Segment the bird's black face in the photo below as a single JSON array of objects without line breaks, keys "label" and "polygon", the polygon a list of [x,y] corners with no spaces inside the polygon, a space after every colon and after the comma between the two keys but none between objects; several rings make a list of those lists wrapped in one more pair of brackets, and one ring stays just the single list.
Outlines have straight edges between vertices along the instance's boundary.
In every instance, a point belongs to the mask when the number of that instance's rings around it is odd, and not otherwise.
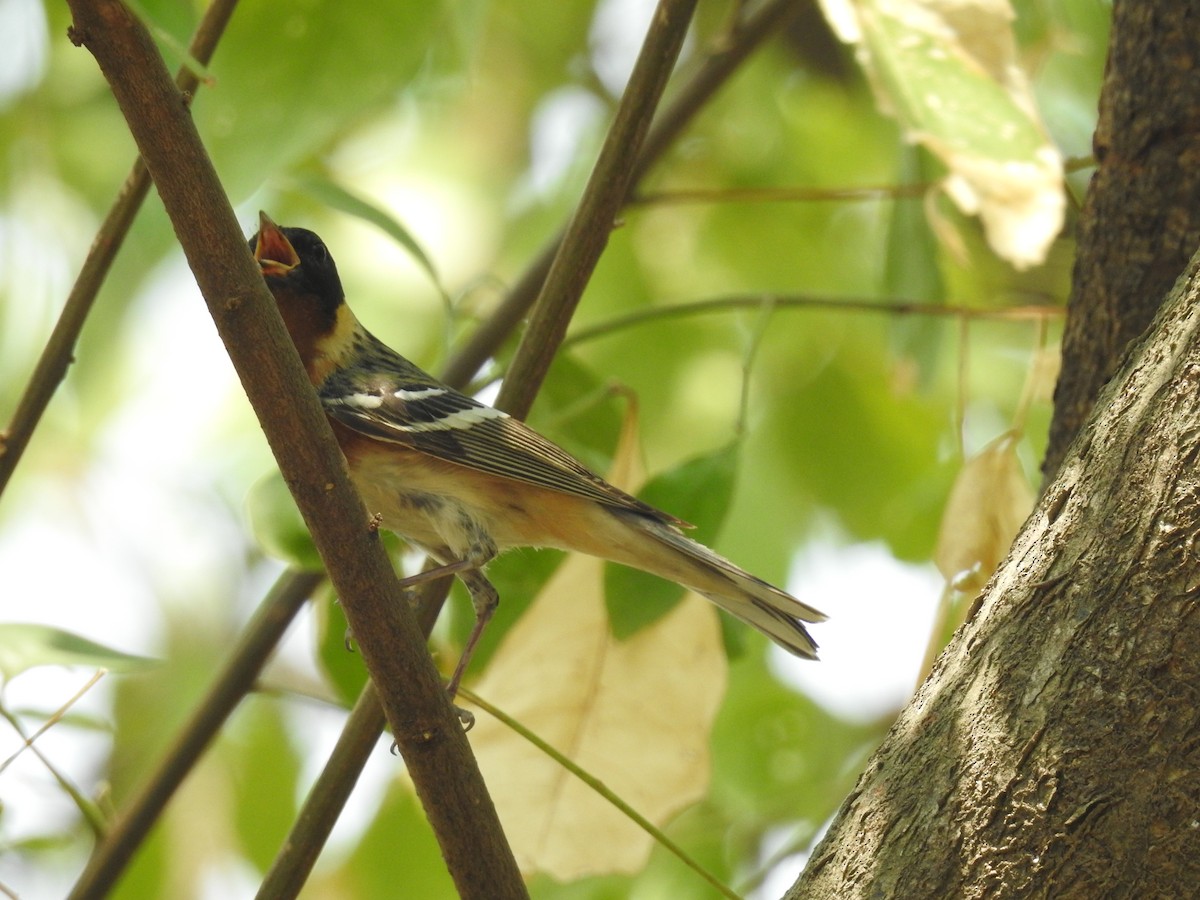
[{"label": "bird's black face", "polygon": [[279,227],[264,213],[260,213],[260,231],[249,240],[249,245],[273,294],[282,305],[284,297],[318,305],[312,312],[324,319],[332,320],[345,296],[334,261],[322,240],[314,232],[301,228]]}]

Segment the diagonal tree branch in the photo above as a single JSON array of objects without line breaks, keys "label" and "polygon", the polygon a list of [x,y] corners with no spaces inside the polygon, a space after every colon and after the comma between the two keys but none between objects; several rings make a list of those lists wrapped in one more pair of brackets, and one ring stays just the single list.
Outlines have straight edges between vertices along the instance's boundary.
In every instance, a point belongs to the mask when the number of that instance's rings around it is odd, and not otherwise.
[{"label": "diagonal tree branch", "polygon": [[[134,164],[97,235],[6,431],[0,434],[0,497],[4,491],[39,422],[55,391],[65,376],[73,357],[74,348],[100,288],[149,190],[150,177],[140,157]],[[238,0],[214,0],[207,10],[189,46],[190,57],[207,66]],[[176,75],[176,83],[183,96],[190,97],[200,83],[197,74],[184,64]]]},{"label": "diagonal tree branch", "polygon": [[[663,108],[646,137],[640,153],[633,164],[632,184],[637,184],[661,158],[699,111],[738,68],[744,60],[772,34],[801,12],[802,6],[793,0],[766,0],[733,29],[723,46],[714,51]],[[447,364],[442,376],[448,383],[460,388],[467,383],[524,318],[538,297],[565,233],[561,230],[551,238],[508,292],[503,302]]]},{"label": "diagonal tree branch", "polygon": [[163,757],[163,763],[126,805],[89,860],[72,891],[71,898],[99,897],[107,893],[157,820],[166,804],[207,748],[215,735],[236,707],[253,688],[260,672],[295,617],[323,577],[319,572],[290,572],[278,581],[247,626],[237,647],[197,708]]},{"label": "diagonal tree branch", "polygon": [[[71,364],[76,343],[103,283],[150,189],[150,174],[139,156],[128,174],[116,200],[98,231],[54,328],[5,432],[0,433],[0,497],[4,492],[49,403]],[[239,0],[213,0],[187,48],[192,58],[207,66]],[[184,64],[174,78],[181,94],[190,99],[199,84],[199,76]]]},{"label": "diagonal tree branch", "polygon": [[579,204],[568,225],[540,291],[531,319],[495,405],[523,419],[529,410],[607,242],[618,212],[635,183],[636,167],[629,162],[638,159],[654,113],[668,81],[689,26],[696,0],[660,0],[644,43]]},{"label": "diagonal tree branch", "polygon": [[91,50],[111,87],[157,187],[220,334],[342,601],[401,751],[460,894],[465,897],[523,897],[527,894],[468,745],[376,533],[369,528],[366,510],[350,482],[345,463],[182,100],[143,26],[119,0],[69,0],[74,22],[70,37]]},{"label": "diagonal tree branch", "polygon": [[383,730],[385,722],[378,694],[372,683],[367,682],[345,724],[334,749],[306,798],[294,824],[255,895],[262,900],[278,900],[297,896],[307,880],[367,761]]},{"label": "diagonal tree branch", "polygon": [[[637,168],[627,162],[641,157],[641,147],[687,32],[696,0],[661,0],[583,196],[560,243],[539,307],[540,317],[530,326],[505,383],[498,406],[507,403],[509,411],[522,416],[527,412],[607,240],[617,210],[631,191]],[[313,787],[294,828],[260,888],[259,897],[291,897],[302,886],[351,791],[365,758],[383,725],[370,684],[361,695],[331,759]],[[419,615],[424,633],[429,634],[446,594],[448,580],[423,592]]]}]

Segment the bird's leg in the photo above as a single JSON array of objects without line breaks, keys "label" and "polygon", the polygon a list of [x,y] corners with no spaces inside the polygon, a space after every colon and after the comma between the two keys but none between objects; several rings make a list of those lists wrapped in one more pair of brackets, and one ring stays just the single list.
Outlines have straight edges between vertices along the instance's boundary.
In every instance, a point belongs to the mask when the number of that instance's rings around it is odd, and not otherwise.
[{"label": "bird's leg", "polygon": [[[486,579],[476,571],[471,571],[475,563],[471,560],[456,560],[449,563],[441,563],[413,575],[398,580],[401,587],[404,591],[422,584],[449,575],[457,574],[467,585],[473,599],[476,595],[476,588],[472,586],[477,578],[490,589],[493,598],[487,619],[498,603],[498,594]],[[478,603],[476,603],[476,624],[449,684],[448,689],[449,699],[453,701],[462,674],[478,636],[482,630]],[[465,730],[469,731],[474,724],[475,719],[472,713],[454,705],[455,711]]]},{"label": "bird's leg", "polygon": [[456,694],[459,684],[479,640],[499,603],[499,596],[497,590],[479,569],[468,568],[459,572],[459,576],[469,591],[475,612],[475,622],[462,651],[459,661],[450,679],[447,690],[452,700]]},{"label": "bird's leg", "polygon": [[[457,573],[471,565],[468,561],[460,560],[449,563],[439,563],[435,566],[413,575],[400,578],[398,582],[402,590],[407,595],[411,594],[409,589],[432,580]],[[345,650],[353,652],[353,634],[348,627],[344,639]]]},{"label": "bird's leg", "polygon": [[448,575],[461,573],[465,570],[472,568],[473,564],[470,560],[456,560],[451,562],[437,565],[410,576],[405,577],[399,580],[400,587],[406,590],[432,580],[438,579]]}]

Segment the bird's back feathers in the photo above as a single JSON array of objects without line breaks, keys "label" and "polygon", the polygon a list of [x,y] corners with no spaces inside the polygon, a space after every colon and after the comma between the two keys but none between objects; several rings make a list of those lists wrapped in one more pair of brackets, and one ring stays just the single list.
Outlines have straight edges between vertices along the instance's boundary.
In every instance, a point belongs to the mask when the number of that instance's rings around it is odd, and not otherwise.
[{"label": "bird's back feathers", "polygon": [[348,428],[375,439],[406,446],[442,460],[487,473],[562,492],[615,507],[625,508],[677,525],[685,524],[629,495],[598,477],[565,451],[513,417],[444,385],[431,385],[432,379],[364,330],[364,351],[369,363],[337,370],[318,390],[328,415]]}]

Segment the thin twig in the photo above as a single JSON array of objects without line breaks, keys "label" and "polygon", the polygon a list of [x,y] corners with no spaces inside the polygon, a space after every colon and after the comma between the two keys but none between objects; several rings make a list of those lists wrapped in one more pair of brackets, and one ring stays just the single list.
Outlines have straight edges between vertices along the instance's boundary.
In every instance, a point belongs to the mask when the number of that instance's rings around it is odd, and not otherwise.
[{"label": "thin twig", "polygon": [[382,708],[372,682],[368,681],[345,724],[334,749],[308,795],[280,851],[260,886],[256,896],[264,900],[296,897],[304,886],[371,752],[375,749],[385,724]]},{"label": "thin twig", "polygon": [[[708,56],[661,111],[645,140],[633,166],[632,184],[637,184],[662,157],[700,110],[725,83],[747,57],[791,18],[799,14],[803,7],[794,0],[767,0],[747,17],[720,48]],[[565,232],[560,230],[548,240],[518,281],[513,284],[502,303],[449,362],[444,371],[444,380],[457,387],[466,384],[523,319],[537,298]]]},{"label": "thin twig", "polygon": [[32,752],[57,782],[62,790],[70,797],[97,837],[103,834],[105,824],[96,804],[88,797],[35,745],[35,741],[61,720],[68,710],[97,684],[108,672],[99,668],[75,694],[64,703],[32,734],[26,735],[18,717],[0,704],[0,716],[7,720],[22,739],[22,747],[0,765],[0,773],[25,750]]},{"label": "thin twig", "polygon": [[[21,737],[22,745],[8,757],[0,763],[0,775],[27,750],[35,750],[33,743],[59,723],[74,704],[89,692],[109,671],[101,668],[96,670],[88,680],[75,694],[62,704],[33,732],[27,735],[16,716],[12,714],[0,703],[0,714],[4,715]],[[63,783],[64,779],[55,771],[55,778]],[[42,756],[43,761],[49,763]],[[98,833],[103,830],[98,828]]]},{"label": "thin twig", "polygon": [[568,225],[538,297],[531,320],[499,394],[496,406],[522,418],[526,415],[558,349],[585,288],[604,249],[618,213],[634,182],[634,169],[627,161],[637,158],[689,27],[696,0],[660,0],[644,43],[579,204]]},{"label": "thin twig", "polygon": [[769,187],[751,188],[677,189],[636,193],[629,201],[629,206],[670,205],[697,203],[729,204],[734,203],[827,202],[853,202],[921,198],[931,189],[932,185],[920,183],[834,188]]},{"label": "thin twig", "polygon": [[740,900],[739,895],[706,869],[680,846],[603,782],[520,722],[471,691],[462,689],[462,696],[505,725],[590,788],[632,822],[653,838],[654,842],[675,856],[717,892],[730,900]]},{"label": "thin twig", "polygon": [[[0,497],[4,491],[31,437],[54,393],[65,376],[73,357],[75,345],[101,286],[147,194],[151,181],[140,155],[135,161],[114,203],[99,230],[64,307],[14,413],[8,428],[0,437]],[[203,64],[208,64],[238,0],[214,0],[206,11],[189,47],[191,57]],[[184,97],[190,98],[199,84],[198,75],[185,64],[176,75],[176,84]]]},{"label": "thin twig", "polygon": [[930,316],[972,320],[1025,321],[1038,322],[1064,317],[1066,311],[1062,306],[1029,304],[997,308],[985,308],[904,300],[881,300],[868,298],[807,295],[783,295],[765,293],[756,295],[722,297],[682,304],[641,309],[573,332],[564,342],[565,347],[596,339],[651,322],[741,310],[757,310],[767,306],[777,309],[832,310],[842,312]]},{"label": "thin twig", "polygon": [[163,757],[163,761],[137,793],[125,806],[103,840],[97,847],[70,895],[74,898],[97,898],[105,896],[161,814],[163,809],[231,713],[253,687],[261,670],[292,621],[323,576],[319,573],[292,571],[282,576],[257,610],[222,671]]}]

